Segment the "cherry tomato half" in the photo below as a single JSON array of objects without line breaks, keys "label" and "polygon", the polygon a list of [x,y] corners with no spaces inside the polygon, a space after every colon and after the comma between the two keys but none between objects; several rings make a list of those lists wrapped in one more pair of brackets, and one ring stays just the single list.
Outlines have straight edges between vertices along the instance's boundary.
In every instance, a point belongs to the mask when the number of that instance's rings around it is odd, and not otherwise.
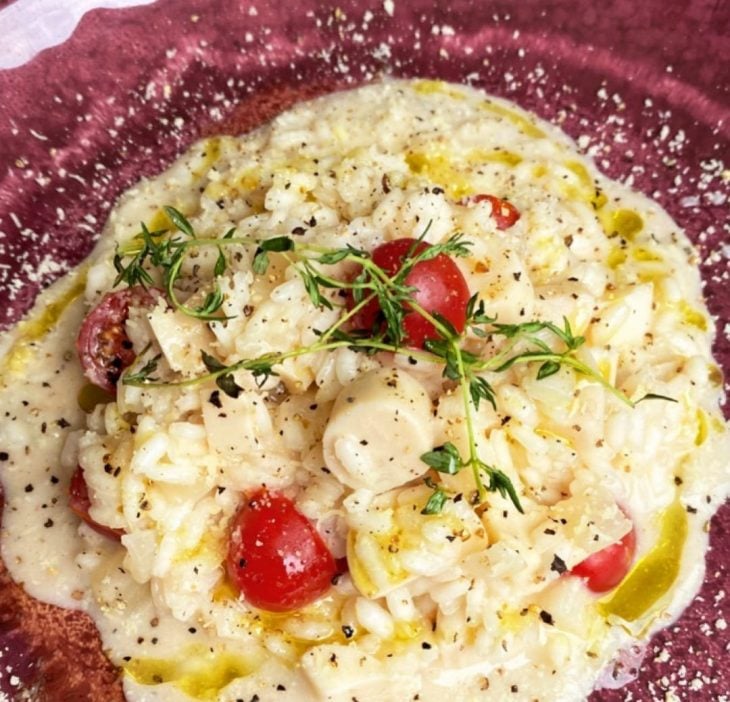
[{"label": "cherry tomato half", "polygon": [[491,216],[495,221],[498,229],[503,230],[507,229],[514,225],[520,218],[520,213],[515,206],[506,200],[487,194],[478,194],[459,201],[461,205],[477,204],[484,201],[488,201],[492,209]]},{"label": "cherry tomato half", "polygon": [[[415,287],[414,301],[428,313],[437,313],[446,319],[461,333],[465,325],[469,290],[463,275],[452,259],[443,253],[431,259],[417,263],[404,278],[404,285]],[[404,258],[417,254],[428,248],[429,244],[410,238],[401,238],[383,244],[375,248],[371,259],[391,277],[402,268]],[[403,322],[405,344],[421,349],[427,339],[435,339],[439,336],[434,326],[416,311],[406,312]],[[374,330],[382,316],[378,302],[375,298],[354,316],[352,323],[354,329]]]},{"label": "cherry tomato half", "polygon": [[248,497],[232,521],[227,559],[227,569],[230,578],[239,589],[247,602],[258,608],[275,612],[289,611],[300,608],[316,600],[326,592],[338,570],[332,555],[310,521],[298,511],[291,500],[284,496],[262,490]]},{"label": "cherry tomato half", "polygon": [[99,533],[109,538],[119,540],[124,533],[122,529],[114,529],[100,524],[91,518],[89,514],[91,504],[88,492],[88,487],[84,475],[84,471],[82,467],[78,465],[71,479],[69,486],[69,506],[72,511],[92,528]]},{"label": "cherry tomato half", "polygon": [[592,591],[598,593],[605,592],[614,588],[622,581],[630,569],[636,549],[636,531],[632,528],[619,542],[612,544],[593,554],[571,569],[572,574],[586,579],[586,585]]},{"label": "cherry tomato half", "polygon": [[116,390],[116,384],[124,369],[134,361],[135,355],[131,342],[126,332],[125,325],[131,306],[151,306],[161,294],[155,290],[147,290],[140,285],[108,293],[104,296],[99,304],[88,313],[80,328],[76,343],[77,350],[84,373],[91,382],[113,395]]}]

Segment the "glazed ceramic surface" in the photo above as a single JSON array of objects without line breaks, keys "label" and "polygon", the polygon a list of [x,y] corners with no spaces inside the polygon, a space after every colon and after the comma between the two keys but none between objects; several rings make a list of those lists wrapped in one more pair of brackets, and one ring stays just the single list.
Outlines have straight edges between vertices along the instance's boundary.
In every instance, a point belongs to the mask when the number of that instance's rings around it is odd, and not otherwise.
[{"label": "glazed ceramic surface", "polygon": [[[430,77],[469,83],[512,100],[563,127],[608,175],[625,181],[659,201],[698,245],[710,312],[717,318],[716,356],[730,378],[730,233],[728,225],[730,118],[730,4],[715,0],[592,3],[579,0],[423,2],[419,0],[315,2],[157,0],[154,4],[123,9],[97,9],[86,14],[70,38],[15,69],[0,70],[0,329],[7,329],[27,312],[40,291],[83,259],[92,247],[117,196],[142,176],[156,174],[199,136],[246,131],[299,100],[387,75]],[[104,657],[94,628],[84,616],[38,603],[25,596],[0,565],[0,699],[122,701],[117,674]],[[706,582],[698,598],[677,623],[659,634],[646,649],[638,678],[623,689],[596,691],[593,700],[720,700],[730,691],[730,599],[726,594],[730,569],[730,508],[724,507],[713,521]],[[630,678],[640,653],[617,675]],[[0,3],[0,20],[20,3]]]}]

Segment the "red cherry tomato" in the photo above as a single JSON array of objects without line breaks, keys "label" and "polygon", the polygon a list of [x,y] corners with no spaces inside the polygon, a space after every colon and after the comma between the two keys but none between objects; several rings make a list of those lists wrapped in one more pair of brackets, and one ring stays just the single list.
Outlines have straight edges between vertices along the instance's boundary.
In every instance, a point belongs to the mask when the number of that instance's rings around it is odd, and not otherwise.
[{"label": "red cherry tomato", "polygon": [[77,350],[84,373],[91,382],[113,395],[116,390],[116,384],[124,369],[134,361],[135,357],[131,342],[126,332],[125,325],[131,306],[151,306],[161,294],[155,290],[147,290],[139,285],[106,294],[98,305],[89,312],[81,325],[76,343]]},{"label": "red cherry tomato", "polygon": [[630,569],[636,549],[636,531],[632,528],[619,542],[612,544],[593,554],[577,565],[571,570],[572,574],[586,579],[586,585],[591,591],[599,593],[613,589],[622,581]]},{"label": "red cherry tomato", "polygon": [[69,487],[69,506],[71,510],[92,528],[102,535],[114,539],[119,540],[125,531],[118,529],[114,529],[100,524],[91,518],[89,514],[91,504],[88,492],[88,487],[84,475],[84,471],[82,467],[78,465],[71,479]]},{"label": "red cherry tomato", "polygon": [[[431,259],[417,263],[404,278],[404,285],[415,287],[414,301],[428,313],[437,313],[446,319],[461,333],[465,325],[469,290],[463,275],[452,259],[443,253]],[[395,275],[403,265],[403,259],[429,248],[429,244],[410,238],[402,238],[385,243],[375,248],[371,259],[390,276]],[[403,322],[405,344],[422,349],[426,340],[438,338],[438,333],[432,324],[415,311],[406,312]],[[354,329],[373,330],[382,318],[378,302],[375,298],[354,316],[352,323]]]},{"label": "red cherry tomato", "polygon": [[520,213],[515,206],[505,200],[489,194],[478,194],[464,199],[459,203],[463,205],[476,204],[485,201],[490,203],[492,209],[491,216],[495,221],[498,229],[503,230],[507,229],[514,225],[520,218]]},{"label": "red cherry tomato", "polygon": [[246,601],[255,607],[274,612],[288,611],[300,608],[316,600],[327,591],[337,570],[333,557],[313,525],[296,508],[291,500],[284,496],[262,490],[248,497],[232,521],[227,559],[227,568],[230,579],[238,586]]}]

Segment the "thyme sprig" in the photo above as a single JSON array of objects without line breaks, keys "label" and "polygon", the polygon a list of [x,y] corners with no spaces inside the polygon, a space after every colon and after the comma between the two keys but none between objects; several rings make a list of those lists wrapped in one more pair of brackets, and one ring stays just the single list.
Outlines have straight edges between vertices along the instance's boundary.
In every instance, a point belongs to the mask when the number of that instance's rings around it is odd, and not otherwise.
[{"label": "thyme sprig", "polygon": [[[117,247],[113,260],[113,264],[117,272],[114,287],[123,282],[130,286],[139,285],[146,287],[155,285],[155,281],[149,271],[149,267],[160,270],[162,284],[169,300],[175,308],[190,316],[206,321],[226,319],[224,315],[219,314],[224,298],[218,279],[226,270],[227,262],[222,246],[222,242],[231,243],[235,229],[231,229],[219,240],[202,240],[198,239],[192,226],[185,216],[173,207],[166,206],[164,210],[169,219],[175,226],[177,231],[171,235],[167,229],[156,230],[151,233],[143,222],[140,233],[134,241],[132,246],[124,250]],[[198,247],[208,245],[218,246],[218,255],[214,267],[214,286],[198,307],[190,307],[179,300],[176,290],[176,284],[186,257],[192,247]]]},{"label": "thyme sprig", "polygon": [[[242,245],[253,249],[252,268],[257,275],[265,274],[270,264],[269,253],[280,253],[294,266],[314,307],[341,308],[337,321],[317,333],[317,341],[307,346],[241,360],[227,366],[203,350],[200,355],[207,373],[196,377],[165,382],[154,376],[161,355],[149,359],[137,371],[128,370],[121,379],[125,385],[167,387],[192,385],[211,380],[227,395],[235,399],[243,390],[234,377],[240,372],[250,372],[259,386],[263,386],[286,360],[313,353],[346,348],[370,354],[386,352],[440,365],[444,378],[457,384],[463,401],[468,454],[463,456],[452,442],[435,448],[421,457],[425,465],[438,473],[454,475],[466,468],[471,471],[475,487],[473,504],[482,504],[488,492],[498,492],[522,513],[522,507],[514,484],[502,470],[483,461],[479,456],[473,417],[484,401],[497,408],[496,394],[487,376],[504,372],[520,364],[539,364],[536,374],[538,380],[549,377],[565,366],[598,383],[630,407],[645,399],[671,399],[651,393],[634,402],[576,355],[586,339],[573,331],[566,317],[562,327],[548,321],[531,321],[519,324],[502,324],[486,313],[484,302],[475,295],[468,300],[465,329],[459,332],[449,321],[422,308],[415,300],[415,289],[405,283],[414,266],[442,254],[452,257],[468,256],[470,243],[462,233],[419,250],[430,223],[408,252],[397,271],[391,275],[375,263],[367,252],[348,245],[340,249],[323,248],[282,236],[262,240],[236,236],[233,228],[220,238],[199,238],[183,214],[171,207],[164,208],[176,231],[142,229],[132,248],[115,253],[114,264],[118,274],[115,284],[153,286],[152,271],[157,270],[172,305],[181,312],[204,321],[224,321],[229,318],[220,313],[225,298],[218,280],[228,268],[225,246]],[[191,307],[178,299],[175,289],[186,257],[193,249],[213,246],[218,249],[213,287],[199,307]],[[403,319],[413,311],[425,318],[435,329],[435,337],[427,340],[422,351],[405,346]],[[369,330],[351,330],[348,324],[363,308],[376,301],[380,315],[375,326]],[[435,514],[442,510],[450,495],[428,475],[425,480],[433,491],[422,513]],[[495,348],[494,354],[485,357],[466,348],[468,334],[483,342],[484,349]],[[348,278],[333,277],[326,267],[343,263],[349,264],[357,271]],[[351,298],[349,306],[337,301],[333,291],[343,292]]]}]

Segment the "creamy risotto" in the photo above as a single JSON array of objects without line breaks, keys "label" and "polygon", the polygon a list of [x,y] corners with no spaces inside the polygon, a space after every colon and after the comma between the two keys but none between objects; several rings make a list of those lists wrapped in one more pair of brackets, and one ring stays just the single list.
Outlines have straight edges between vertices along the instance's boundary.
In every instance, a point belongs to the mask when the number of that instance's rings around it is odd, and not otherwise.
[{"label": "creamy risotto", "polygon": [[598,684],[613,684],[612,663],[678,615],[702,583],[708,519],[727,495],[730,443],[721,412],[721,373],[709,354],[713,326],[702,300],[694,250],[676,224],[655,203],[598,173],[565,136],[511,104],[464,87],[429,81],[390,81],[300,104],[250,135],[201,141],[164,173],[131,189],[116,206],[91,260],[53,290],[51,306],[18,327],[2,363],[3,558],[13,576],[35,598],[86,610],[97,623],[110,659],[120,667],[128,700],[430,702],[458,693],[458,700],[581,700]]}]

